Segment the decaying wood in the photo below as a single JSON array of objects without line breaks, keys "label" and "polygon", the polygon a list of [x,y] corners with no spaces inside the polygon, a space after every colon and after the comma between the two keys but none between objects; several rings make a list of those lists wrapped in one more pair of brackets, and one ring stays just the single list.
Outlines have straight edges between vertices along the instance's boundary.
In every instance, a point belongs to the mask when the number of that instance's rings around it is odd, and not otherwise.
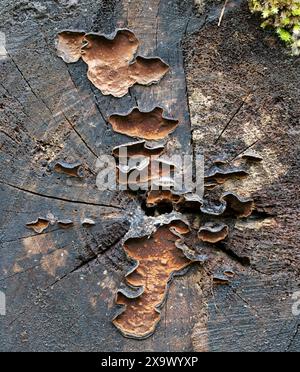
[{"label": "decaying wood", "polygon": [[[166,351],[299,350],[299,319],[293,316],[291,294],[299,288],[299,251],[298,206],[295,196],[299,191],[297,140],[299,117],[299,60],[291,60],[270,36],[264,36],[240,1],[228,2],[226,9],[231,16],[223,18],[221,29],[217,27],[223,3],[217,6],[208,1],[203,16],[197,15],[193,1],[125,0],[66,2],[34,2],[1,0],[0,29],[6,36],[5,56],[0,58],[0,135],[1,139],[0,192],[1,201],[0,232],[0,290],[7,295],[7,315],[0,318],[0,351]],[[154,335],[143,341],[125,339],[111,322],[115,309],[115,296],[131,266],[123,249],[123,242],[136,215],[144,215],[139,199],[129,193],[101,192],[96,188],[96,160],[99,155],[112,153],[117,147],[137,140],[115,132],[109,122],[111,115],[127,115],[135,107],[146,113],[160,106],[166,115],[179,122],[166,147],[168,153],[205,153],[209,163],[225,155],[230,166],[250,149],[256,150],[261,161],[251,161],[249,176],[237,179],[230,176],[225,182],[213,182],[211,198],[217,201],[226,192],[255,200],[255,208],[249,220],[228,218],[230,237],[213,249],[209,262],[203,268],[196,264],[185,276],[176,279],[175,284],[170,286],[161,315],[161,320]],[[68,64],[57,56],[55,40],[61,30],[81,30],[108,35],[121,28],[131,29],[140,42],[140,55],[147,57],[159,56],[171,69],[158,85],[132,87],[127,95],[119,99],[104,95],[87,79],[84,61]],[[45,230],[28,229],[28,224],[37,223],[39,218],[49,222]],[[193,227],[197,232],[204,221],[194,214]],[[55,171],[56,164],[71,165],[72,178],[68,166]],[[193,138],[192,144],[188,97],[191,111]],[[184,70],[183,48],[185,52],[186,74]],[[82,167],[80,174],[74,164]],[[139,147],[142,152],[150,150]]]},{"label": "decaying wood", "polygon": [[[198,351],[300,351],[299,318],[292,313],[292,307],[295,302],[292,298],[293,293],[299,290],[299,203],[295,201],[295,195],[299,194],[299,163],[297,142],[300,112],[299,99],[300,94],[299,85],[294,84],[300,77],[299,59],[290,58],[275,37],[258,28],[256,20],[250,17],[246,1],[233,9],[231,1],[226,8],[230,12],[222,19],[222,27],[218,28],[216,22],[211,23],[185,40],[184,47],[194,145],[196,152],[205,152],[207,163],[221,157],[231,164],[241,158],[251,165],[249,177],[230,181],[214,189],[216,196],[225,191],[253,198],[255,202],[255,210],[250,218],[235,221],[227,241],[222,244],[222,250],[237,262],[233,266],[236,275],[225,285],[216,284],[211,288],[206,273],[201,278],[201,295],[211,297],[193,329],[193,348]],[[228,263],[221,258],[212,263],[208,272],[215,277],[226,279],[224,275]]]}]

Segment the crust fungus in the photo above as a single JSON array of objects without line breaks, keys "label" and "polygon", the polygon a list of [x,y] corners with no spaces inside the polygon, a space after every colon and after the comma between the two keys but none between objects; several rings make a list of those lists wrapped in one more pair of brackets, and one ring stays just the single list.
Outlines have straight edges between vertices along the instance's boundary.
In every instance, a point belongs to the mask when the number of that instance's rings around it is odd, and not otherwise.
[{"label": "crust fungus", "polygon": [[263,160],[263,159],[260,155],[253,151],[249,151],[245,152],[242,156],[242,158],[246,160],[246,161],[253,162],[262,162]]},{"label": "crust fungus", "polygon": [[63,173],[69,175],[67,176],[82,178],[84,177],[84,173],[82,165],[80,162],[73,163],[69,163],[61,161],[58,161],[54,166],[54,170],[59,173]]},{"label": "crust fungus", "polygon": [[139,56],[134,59],[136,53],[140,44],[134,33],[126,29],[120,29],[110,36],[93,33],[85,33],[73,31],[64,31],[58,34],[57,48],[58,54],[67,63],[77,62],[81,57],[88,66],[88,79],[105,95],[112,95],[116,97],[122,97],[128,93],[129,88],[136,84],[149,85],[159,82],[169,70],[169,66],[159,58],[144,58]]},{"label": "crust fungus", "polygon": [[226,276],[222,274],[214,274],[213,279],[213,283],[217,285],[228,285],[229,283],[229,278]]},{"label": "crust fungus", "polygon": [[214,204],[210,204],[206,202],[204,204],[201,208],[201,211],[206,214],[216,216],[231,216],[235,217],[244,218],[249,217],[253,211],[255,206],[253,198],[242,198],[237,195],[233,193],[227,192],[221,196],[219,205]]},{"label": "crust fungus", "polygon": [[[137,161],[132,162],[132,158],[131,161],[129,164],[120,164],[118,165],[119,173],[119,177],[121,173],[124,174],[129,174],[134,171],[141,172],[146,169],[147,171],[150,164],[150,159],[148,158],[139,158],[135,160]],[[142,182],[142,178],[140,176],[140,182]],[[146,176],[147,178],[148,176],[148,171]],[[146,181],[149,179],[148,178],[144,180]]]},{"label": "crust fungus", "polygon": [[231,269],[228,269],[223,271],[221,270],[216,273],[214,273],[213,278],[213,280],[214,284],[219,285],[228,285],[230,281],[230,279],[234,278],[235,274]]},{"label": "crust fungus", "polygon": [[152,157],[152,158],[160,156],[163,152],[164,150],[164,146],[162,145],[152,145],[154,146],[149,145],[146,141],[137,141],[139,142],[135,142],[122,145],[114,148],[113,151],[113,155],[114,157],[119,159],[126,158],[131,158]]},{"label": "crust fungus", "polygon": [[200,212],[201,208],[203,205],[203,200],[199,195],[192,193],[187,193],[183,195],[182,196],[182,197],[178,203],[177,204],[178,208],[181,210],[191,211],[196,212]]},{"label": "crust fungus", "polygon": [[74,63],[78,62],[81,57],[81,49],[83,44],[83,40],[86,32],[74,31],[63,31],[58,34],[56,45],[57,51],[58,56],[62,58],[66,63]]},{"label": "crust fungus", "polygon": [[205,199],[203,206],[201,207],[201,211],[202,213],[214,216],[220,216],[224,213],[226,208],[226,204],[225,203],[217,204],[219,205],[215,204],[206,201]]},{"label": "crust fungus", "polygon": [[130,74],[133,79],[139,84],[144,85],[150,85],[154,83],[159,83],[163,76],[169,71],[169,67],[159,58],[145,58],[138,56],[133,64],[130,65]]},{"label": "crust fungus", "polygon": [[146,204],[148,208],[150,208],[162,205],[171,205],[176,204],[180,201],[182,197],[179,195],[174,194],[170,191],[166,190],[151,190],[147,195]]},{"label": "crust fungus", "polygon": [[222,169],[221,167],[217,166],[213,166],[205,176],[205,183],[216,184],[223,184],[228,180],[234,178],[242,178],[246,177],[250,174],[249,173],[243,169],[239,168],[234,168]]},{"label": "crust fungus", "polygon": [[33,230],[37,233],[39,234],[44,232],[49,226],[50,225],[50,221],[49,220],[45,218],[40,217],[35,221],[31,222],[25,225],[29,228]]},{"label": "crust fungus", "polygon": [[226,224],[221,224],[209,223],[202,227],[201,227],[198,233],[199,239],[205,242],[212,243],[217,243],[224,240],[228,237],[229,232],[229,228]]},{"label": "crust fungus", "polygon": [[244,218],[249,217],[252,213],[255,207],[254,200],[250,198],[242,198],[232,193],[226,193],[221,197],[221,201],[225,202],[226,208],[225,213],[228,215],[233,215],[240,218]]},{"label": "crust fungus", "polygon": [[175,192],[168,190],[152,190],[147,194],[146,203],[147,207],[151,208],[155,207],[166,206],[172,206],[176,210],[183,211],[196,212],[200,212],[203,204],[202,198],[201,198],[196,194],[191,193],[181,194],[176,194]]},{"label": "crust fungus", "polygon": [[81,222],[82,226],[85,227],[91,227],[95,225],[96,224],[95,221],[89,218],[84,218]]},{"label": "crust fungus", "polygon": [[124,245],[125,251],[129,258],[136,262],[135,269],[128,274],[126,278],[127,285],[131,288],[143,288],[143,292],[135,298],[126,295],[126,291],[118,292],[116,303],[122,307],[120,312],[113,321],[114,325],[127,337],[142,339],[150,336],[154,332],[161,317],[160,312],[165,300],[167,289],[174,275],[179,273],[190,265],[192,261],[185,255],[184,247],[182,245],[183,236],[190,231],[188,226],[181,221],[174,221],[167,225],[160,226],[151,237],[133,238],[126,241]]},{"label": "crust fungus", "polygon": [[175,183],[172,176],[176,167],[174,164],[163,160],[162,158],[154,159],[151,162],[149,158],[142,158],[135,162],[129,165],[118,165],[117,174],[117,178],[119,185],[128,185],[134,190],[140,188],[147,190],[151,189],[154,186],[159,188],[162,187],[173,187]]},{"label": "crust fungus", "polygon": [[74,224],[73,221],[68,219],[63,219],[65,220],[58,220],[57,222],[59,227],[64,228],[62,229],[67,229],[73,227]]},{"label": "crust fungus", "polygon": [[176,120],[164,117],[163,113],[164,111],[162,108],[158,107],[152,111],[148,112],[141,112],[138,108],[134,108],[129,114],[125,115],[120,115],[116,114],[109,117],[109,123],[111,124],[114,131],[128,136],[130,137],[139,138],[147,140],[161,140],[165,138],[175,130],[179,124],[178,120]]}]

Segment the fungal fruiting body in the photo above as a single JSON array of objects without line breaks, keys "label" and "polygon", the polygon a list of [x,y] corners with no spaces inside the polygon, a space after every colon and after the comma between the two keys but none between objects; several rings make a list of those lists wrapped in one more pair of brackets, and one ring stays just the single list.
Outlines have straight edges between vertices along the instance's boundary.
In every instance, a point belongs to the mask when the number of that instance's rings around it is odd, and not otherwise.
[{"label": "fungal fruiting body", "polygon": [[130,113],[125,115],[115,114],[110,116],[108,120],[112,127],[114,131],[131,137],[138,138],[146,140],[153,140],[157,141],[165,138],[175,130],[179,124],[178,120],[173,119],[164,117],[164,111],[161,107],[157,107],[149,112],[141,112],[138,108],[134,108]]},{"label": "fungal fruiting body", "polygon": [[54,166],[54,170],[58,173],[63,173],[71,177],[75,177],[82,178],[84,177],[84,173],[83,168],[81,162],[71,163],[66,162],[62,161],[58,161],[60,162],[56,162]]},{"label": "fungal fruiting body", "polygon": [[229,232],[229,228],[226,224],[222,224],[209,223],[200,228],[198,235],[200,240],[211,243],[217,243],[224,240],[228,237]]},{"label": "fungal fruiting body", "polygon": [[150,237],[135,238],[127,240],[124,245],[124,249],[129,258],[136,262],[135,270],[128,274],[126,278],[127,285],[133,288],[143,288],[142,292],[138,297],[134,298],[127,296],[125,291],[119,292],[117,296],[117,304],[122,306],[122,312],[114,319],[113,323],[125,336],[135,338],[145,338],[151,335],[154,331],[161,317],[160,310],[164,303],[168,286],[173,276],[189,266],[192,262],[179,247],[180,236],[189,233],[189,227],[180,221],[175,221],[169,224],[159,227],[155,233]]},{"label": "fungal fruiting body", "polygon": [[57,52],[58,56],[62,58],[66,63],[75,63],[79,61],[81,57],[81,50],[85,33],[86,32],[74,31],[63,31],[58,34],[57,45],[56,43],[57,48]]},{"label": "fungal fruiting body", "polygon": [[146,203],[147,207],[150,208],[156,207],[162,205],[169,205],[173,206],[173,205],[178,203],[181,199],[180,195],[173,194],[171,191],[167,190],[152,190],[147,194]]},{"label": "fungal fruiting body", "polygon": [[221,200],[224,203],[225,207],[225,211],[224,213],[228,215],[232,215],[239,218],[244,218],[249,217],[252,213],[254,209],[255,206],[254,201],[252,198],[242,198],[238,196],[233,193],[228,192],[222,195]]},{"label": "fungal fruiting body", "polygon": [[27,228],[29,228],[33,230],[37,233],[40,234],[42,233],[49,227],[50,223],[49,219],[41,217],[38,218],[38,219],[32,222],[28,222],[30,223],[26,224]]},{"label": "fungal fruiting body", "polygon": [[115,147],[113,150],[113,156],[118,159],[125,159],[125,160],[129,158],[134,159],[144,157],[150,158],[151,157],[152,159],[157,157],[162,154],[164,150],[164,146],[162,145],[155,145],[151,146],[145,141],[137,141],[139,142],[134,142]]},{"label": "fungal fruiting body", "polygon": [[113,35],[109,36],[93,33],[87,33],[75,31],[63,31],[58,34],[57,45],[57,54],[67,63],[72,63],[77,62],[81,57],[88,66],[88,79],[105,95],[112,95],[116,97],[122,97],[128,93],[130,87],[136,84],[149,85],[159,82],[169,70],[169,66],[159,58],[144,58],[140,56],[135,57],[140,44],[134,33],[126,29],[122,29],[116,31]]}]

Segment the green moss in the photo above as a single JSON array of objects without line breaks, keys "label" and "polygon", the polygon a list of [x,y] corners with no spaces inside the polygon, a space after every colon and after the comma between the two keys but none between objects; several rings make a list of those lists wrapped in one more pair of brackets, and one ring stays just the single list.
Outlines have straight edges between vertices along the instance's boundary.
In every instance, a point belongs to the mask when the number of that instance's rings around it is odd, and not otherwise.
[{"label": "green moss", "polygon": [[274,29],[279,37],[290,48],[292,55],[300,55],[300,0],[249,0],[249,6],[252,13],[260,13],[262,18],[263,18],[262,27]]}]

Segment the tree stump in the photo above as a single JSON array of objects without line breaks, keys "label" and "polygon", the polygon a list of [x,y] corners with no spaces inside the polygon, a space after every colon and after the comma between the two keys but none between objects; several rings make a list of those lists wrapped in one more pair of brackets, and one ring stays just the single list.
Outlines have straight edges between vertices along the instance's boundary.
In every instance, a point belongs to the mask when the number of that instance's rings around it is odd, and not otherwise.
[{"label": "tree stump", "polygon": [[[297,150],[299,117],[299,59],[290,59],[271,35],[262,32],[241,1],[229,2],[220,28],[216,27],[224,3],[208,1],[201,15],[192,0],[159,0],[43,1],[2,0],[0,30],[4,46],[0,45],[0,110],[1,164],[0,291],[6,294],[7,314],[0,317],[0,351],[231,351],[240,350],[299,351],[299,319],[292,314],[293,301],[291,296],[299,287],[299,237],[298,226],[299,206],[296,199],[299,183]],[[228,190],[254,197],[256,208],[252,218],[235,222],[233,231],[228,241],[217,248],[211,260],[204,266],[195,265],[187,274],[176,279],[170,288],[158,327],[154,335],[143,341],[124,338],[111,322],[114,312],[116,293],[130,266],[123,250],[122,241],[130,229],[130,222],[140,205],[138,197],[127,192],[99,191],[96,186],[96,163],[98,155],[111,154],[113,147],[130,142],[128,137],[114,132],[108,121],[112,114],[126,114],[136,106],[142,111],[149,111],[158,106],[181,123],[172,136],[171,147],[182,154],[204,153],[209,161],[220,154],[234,159],[250,148],[263,154],[263,162],[253,167],[248,181],[226,184]],[[125,97],[119,99],[104,95],[87,80],[85,63],[67,64],[56,55],[55,40],[59,31],[70,29],[110,34],[119,28],[129,28],[141,42],[138,54],[147,57],[159,56],[170,66],[170,71],[159,84],[147,87],[135,85]],[[83,168],[84,177],[75,177],[53,170],[57,161],[72,163]],[[227,267],[236,275],[225,285],[220,285],[216,279]],[[32,222],[34,229],[27,228]]]}]

